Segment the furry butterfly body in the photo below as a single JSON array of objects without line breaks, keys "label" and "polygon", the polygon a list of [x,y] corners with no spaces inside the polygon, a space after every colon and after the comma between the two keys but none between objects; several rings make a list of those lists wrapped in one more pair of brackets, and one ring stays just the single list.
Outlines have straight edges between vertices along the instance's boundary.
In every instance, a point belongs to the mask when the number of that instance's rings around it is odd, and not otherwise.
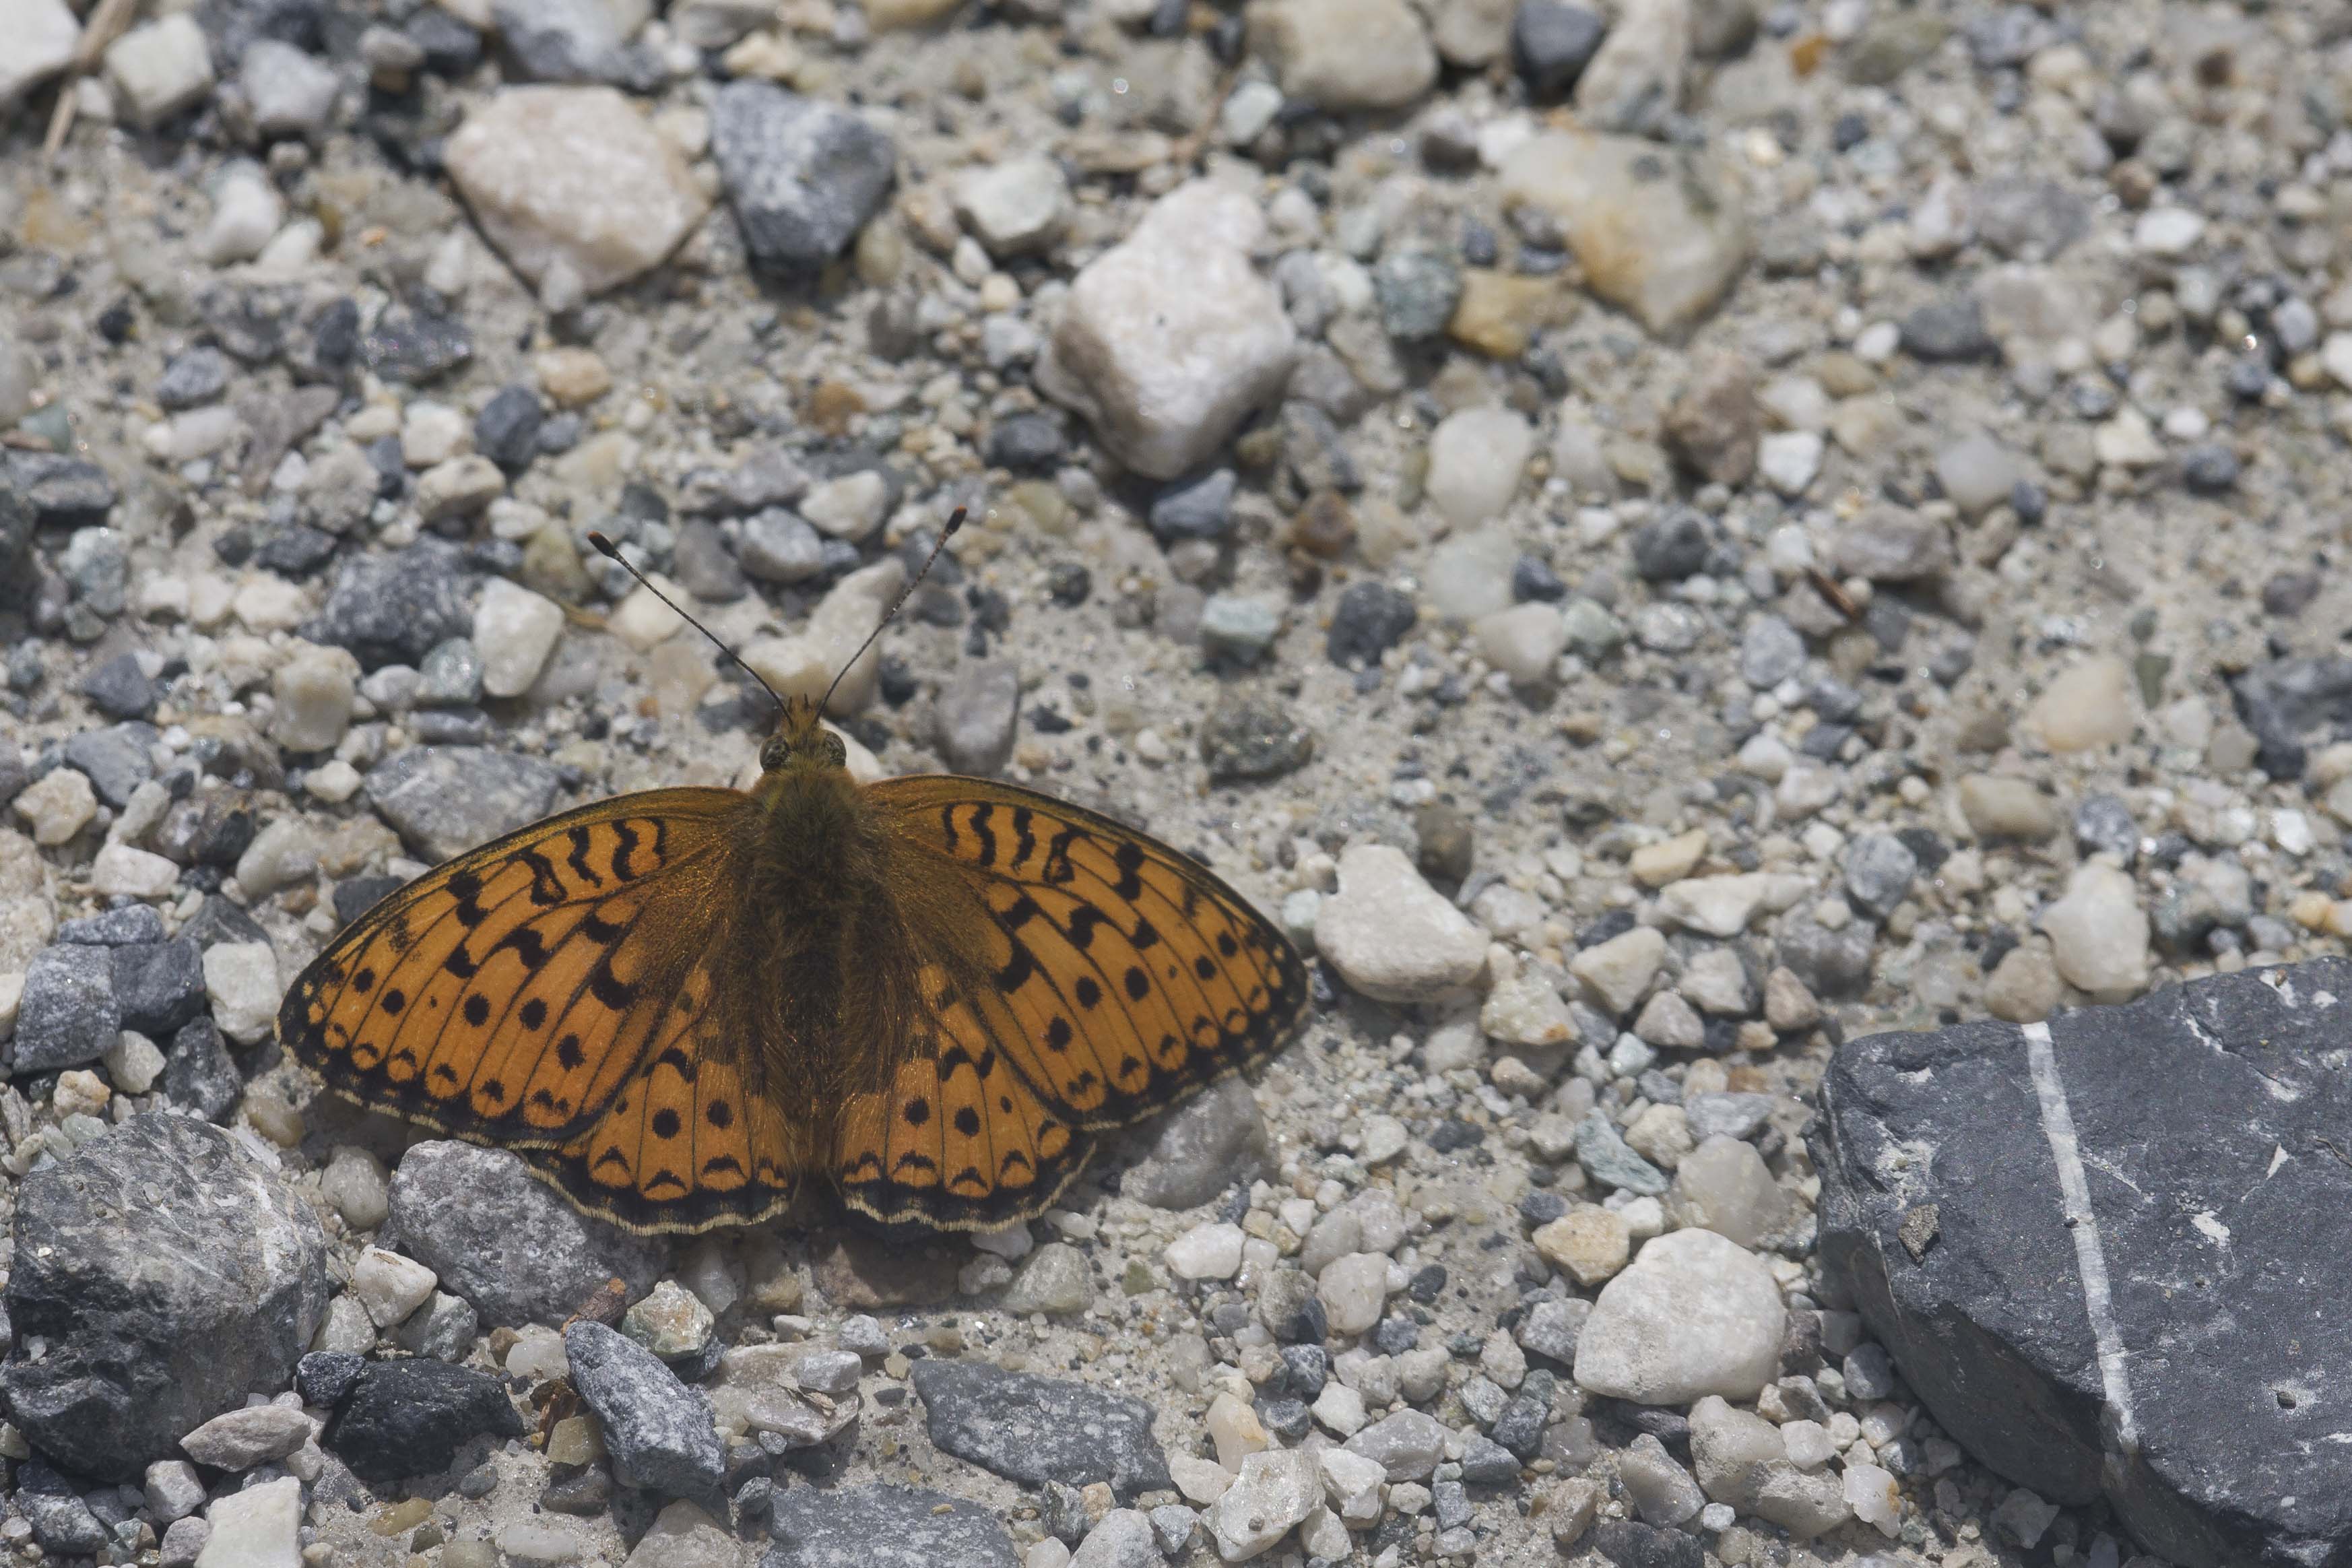
[{"label": "furry butterfly body", "polygon": [[467,853],[390,897],[339,935],[288,992],[278,1033],[296,1058],[343,1097],[478,1142],[509,1147],[579,1206],[637,1230],[695,1231],[774,1215],[810,1177],[829,1179],[845,1204],[872,1216],[954,1229],[989,1228],[1043,1211],[1082,1169],[1097,1132],[1131,1123],[1279,1050],[1305,1013],[1307,975],[1287,938],[1211,872],[1132,828],[1044,795],[991,780],[917,775],[857,785],[814,703],[793,702],[763,752],[754,789],[666,789],[620,796],[560,815]]}]

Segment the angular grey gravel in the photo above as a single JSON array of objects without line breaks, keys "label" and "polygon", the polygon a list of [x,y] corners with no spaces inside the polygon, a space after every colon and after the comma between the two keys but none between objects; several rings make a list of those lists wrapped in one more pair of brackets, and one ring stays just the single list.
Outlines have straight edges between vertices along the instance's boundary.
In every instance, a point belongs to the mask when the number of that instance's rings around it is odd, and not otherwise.
[{"label": "angular grey gravel", "polygon": [[910,1379],[924,1405],[928,1435],[940,1450],[1033,1487],[1052,1480],[1076,1487],[1107,1480],[1123,1500],[1171,1484],[1162,1450],[1151,1432],[1153,1411],[1141,1401],[1111,1394],[1077,1383],[1010,1372],[984,1363],[923,1360],[912,1366]]},{"label": "angular grey gravel", "polygon": [[633,1299],[651,1288],[667,1251],[659,1238],[636,1237],[580,1214],[530,1174],[516,1154],[446,1141],[429,1141],[411,1147],[392,1178],[384,1246],[393,1242],[438,1274],[443,1288],[469,1300],[488,1326],[562,1323],[613,1277],[623,1278]]},{"label": "angular grey gravel", "polygon": [[775,1498],[771,1531],[775,1542],[761,1560],[761,1568],[1017,1568],[1020,1559],[1008,1534],[992,1512],[972,1502],[925,1489],[878,1485],[844,1491],[797,1486]]},{"label": "angular grey gravel", "polygon": [[771,267],[797,270],[819,268],[840,253],[881,204],[895,178],[896,151],[890,139],[847,108],[793,93],[768,82],[739,79],[719,91],[711,104],[711,145],[723,184],[753,258]]},{"label": "angular grey gravel", "polygon": [[563,1331],[573,1386],[596,1415],[620,1479],[697,1503],[723,1519],[728,1511],[722,1488],[725,1455],[708,1398],[688,1386],[655,1353],[601,1323],[580,1320]]},{"label": "angular grey gravel", "polygon": [[1591,1177],[1605,1185],[1643,1195],[1656,1195],[1666,1192],[1669,1183],[1664,1173],[1627,1145],[1612,1122],[1601,1112],[1595,1111],[1587,1115],[1578,1126],[1576,1150],[1578,1162]]},{"label": "angular grey gravel", "polygon": [[66,1158],[33,1169],[17,1192],[15,1265],[5,1297],[16,1344],[0,1373],[0,1391],[16,1425],[46,1453],[89,1478],[133,1479],[151,1460],[173,1457],[178,1438],[208,1418],[244,1405],[247,1392],[284,1389],[326,1306],[325,1237],[310,1207],[226,1133],[189,1117],[150,1113],[106,1132]]},{"label": "angular grey gravel", "polygon": [[19,1075],[53,1071],[90,1062],[116,1042],[123,1025],[113,990],[114,957],[110,948],[60,943],[37,952],[26,969],[13,1046],[13,1071]]},{"label": "angular grey gravel", "polygon": [[370,803],[421,857],[436,863],[542,817],[551,810],[561,781],[554,768],[540,759],[470,746],[415,746],[394,754],[368,773],[365,791]]}]

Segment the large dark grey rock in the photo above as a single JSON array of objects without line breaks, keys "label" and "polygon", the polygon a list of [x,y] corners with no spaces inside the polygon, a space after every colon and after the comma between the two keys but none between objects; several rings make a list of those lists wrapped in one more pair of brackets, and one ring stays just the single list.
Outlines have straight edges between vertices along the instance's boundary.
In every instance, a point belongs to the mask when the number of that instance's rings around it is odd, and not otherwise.
[{"label": "large dark grey rock", "polygon": [[928,1434],[940,1450],[1029,1486],[1055,1480],[1076,1488],[1108,1480],[1124,1501],[1141,1492],[1171,1486],[1161,1448],[1151,1434],[1152,1410],[1140,1400],[1112,1394],[1078,1383],[1012,1373],[986,1363],[927,1360],[914,1363],[910,1379],[924,1404]]},{"label": "large dark grey rock", "polygon": [[114,994],[112,952],[102,947],[61,943],[37,952],[27,967],[14,1042],[13,1072],[21,1075],[52,1071],[93,1061],[118,1038],[123,1026]]},{"label": "large dark grey rock", "polygon": [[484,1435],[500,1438],[523,1435],[522,1422],[499,1378],[429,1358],[367,1363],[352,1380],[322,1436],[323,1444],[362,1479],[378,1484],[447,1470],[466,1443]]},{"label": "large dark grey rock", "polygon": [[1005,1530],[990,1511],[974,1503],[928,1489],[880,1485],[836,1492],[801,1486],[775,1496],[771,1533],[775,1542],[761,1561],[761,1568],[935,1568],[950,1563],[959,1568],[1015,1568],[1020,1560]]},{"label": "large dark grey rock", "polygon": [[393,754],[367,774],[367,799],[412,847],[429,861],[440,861],[542,817],[551,811],[561,779],[554,767],[536,758],[470,746],[415,746]]},{"label": "large dark grey rock", "polygon": [[0,1372],[0,1391],[11,1417],[37,1447],[74,1470],[107,1481],[136,1479],[148,1462],[173,1455],[179,1437],[211,1416],[243,1405],[248,1393],[272,1394],[285,1387],[322,1316],[327,1292],[324,1237],[310,1207],[226,1133],[192,1118],[150,1113],[106,1132],[61,1161],[32,1170],[19,1188],[14,1230],[16,1264],[5,1294],[15,1345]]},{"label": "large dark grey rock", "polygon": [[563,1333],[574,1387],[595,1415],[618,1473],[635,1484],[697,1503],[722,1519],[728,1513],[723,1487],[725,1457],[709,1402],[699,1391],[688,1387],[655,1352],[600,1323],[585,1320],[571,1323]]},{"label": "large dark grey rock", "polygon": [[426,653],[444,641],[470,633],[472,616],[467,602],[467,581],[460,551],[444,541],[426,538],[394,554],[357,558],[341,568],[320,617],[302,629],[309,640],[345,647],[370,669],[390,663],[421,664]]},{"label": "large dark grey rock", "polygon": [[2340,1394],[2352,1354],[2352,962],[2332,959],[2200,981],[2118,1007],[2089,1007],[2025,1029],[1991,1022],[1848,1042],[1832,1058],[1812,1140],[1820,1175],[1819,1256],[1944,1429],[1989,1468],[2057,1503],[2084,1505],[2102,1495],[2147,1550],[2178,1563],[2336,1563],[2352,1552],[2352,1491],[2343,1485],[2352,1406]]},{"label": "large dark grey rock", "polygon": [[2234,683],[2233,693],[2238,714],[2258,740],[2257,764],[2273,778],[2300,779],[2311,746],[2352,735],[2352,657],[2285,658],[2250,671]]},{"label": "large dark grey rock", "polygon": [[792,270],[817,269],[840,254],[885,199],[894,177],[896,154],[891,140],[852,110],[759,80],[739,79],[720,90],[712,103],[711,147],[750,253],[761,264]]},{"label": "large dark grey rock", "polygon": [[430,1141],[410,1147],[392,1178],[386,1238],[436,1272],[443,1288],[471,1301],[488,1326],[562,1323],[614,1276],[625,1280],[632,1300],[649,1289],[667,1256],[659,1238],[636,1237],[582,1215],[531,1175],[516,1154],[453,1142]]}]

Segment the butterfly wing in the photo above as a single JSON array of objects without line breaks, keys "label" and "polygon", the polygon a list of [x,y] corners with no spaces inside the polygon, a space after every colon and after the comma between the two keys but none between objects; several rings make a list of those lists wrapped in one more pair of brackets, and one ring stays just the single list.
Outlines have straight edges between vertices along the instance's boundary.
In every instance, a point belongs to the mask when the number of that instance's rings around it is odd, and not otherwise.
[{"label": "butterfly wing", "polygon": [[620,796],[562,814],[466,853],[387,898],[341,933],[290,987],[278,1017],[279,1037],[295,1058],[341,1096],[474,1142],[514,1148],[582,1206],[640,1226],[656,1223],[663,1200],[675,1200],[677,1229],[746,1207],[771,1213],[787,1199],[797,1160],[777,1119],[756,1115],[742,1076],[757,1065],[722,970],[735,852],[729,824],[748,804],[737,791],[669,788]]},{"label": "butterfly wing", "polygon": [[1202,1086],[1265,1059],[1285,1045],[1307,1008],[1307,973],[1288,939],[1215,876],[1170,847],[1107,817],[1017,786],[961,777],[925,776],[881,780],[865,793],[911,848],[908,885],[930,895],[907,900],[908,927],[923,964],[917,984],[929,1021],[897,1080],[878,1093],[852,1097],[838,1124],[835,1173],[847,1202],[870,1213],[919,1215],[935,1224],[974,1228],[1042,1210],[1084,1163],[1087,1132],[1125,1125],[1165,1109]]}]

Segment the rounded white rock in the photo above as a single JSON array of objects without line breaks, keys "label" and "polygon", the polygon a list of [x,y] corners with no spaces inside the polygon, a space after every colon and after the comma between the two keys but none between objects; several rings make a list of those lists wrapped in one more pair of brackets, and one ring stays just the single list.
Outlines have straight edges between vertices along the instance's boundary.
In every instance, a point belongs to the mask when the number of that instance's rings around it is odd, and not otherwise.
[{"label": "rounded white rock", "polygon": [[1390,846],[1359,845],[1344,853],[1338,867],[1339,891],[1322,901],[1316,917],[1315,944],[1351,988],[1374,1000],[1395,1002],[1425,1001],[1471,984],[1486,969],[1486,935],[1452,903],[1431,888],[1402,852]]}]

